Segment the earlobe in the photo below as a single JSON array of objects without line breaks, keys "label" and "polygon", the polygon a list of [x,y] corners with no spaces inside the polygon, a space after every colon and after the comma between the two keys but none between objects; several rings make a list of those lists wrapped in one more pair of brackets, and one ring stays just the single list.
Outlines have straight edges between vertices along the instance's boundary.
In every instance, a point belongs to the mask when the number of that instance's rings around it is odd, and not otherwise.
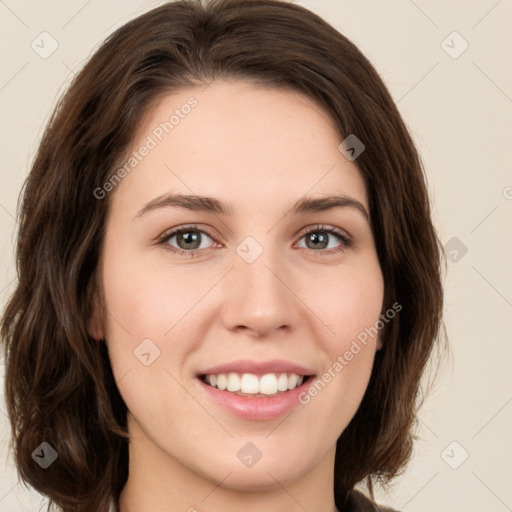
[{"label": "earlobe", "polygon": [[99,307],[96,302],[93,305],[93,310],[87,319],[86,325],[88,334],[97,341],[101,341],[105,337],[102,329],[101,324],[100,316],[98,311]]},{"label": "earlobe", "polygon": [[379,350],[383,348],[382,340],[381,336],[378,336],[376,342],[376,350]]},{"label": "earlobe", "polygon": [[88,291],[88,310],[86,322],[86,328],[89,335],[97,341],[102,341],[105,337],[103,322],[103,309],[102,305],[96,284],[96,280],[93,276],[89,282]]}]

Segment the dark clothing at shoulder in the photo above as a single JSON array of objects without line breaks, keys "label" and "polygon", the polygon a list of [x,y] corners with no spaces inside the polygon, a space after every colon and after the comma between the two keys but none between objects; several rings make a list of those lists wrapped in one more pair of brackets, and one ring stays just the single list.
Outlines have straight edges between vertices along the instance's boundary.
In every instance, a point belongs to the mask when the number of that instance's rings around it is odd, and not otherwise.
[{"label": "dark clothing at shoulder", "polygon": [[400,512],[395,509],[379,505],[375,503],[359,491],[354,489],[349,493],[348,498],[346,511],[344,510],[343,512]]}]

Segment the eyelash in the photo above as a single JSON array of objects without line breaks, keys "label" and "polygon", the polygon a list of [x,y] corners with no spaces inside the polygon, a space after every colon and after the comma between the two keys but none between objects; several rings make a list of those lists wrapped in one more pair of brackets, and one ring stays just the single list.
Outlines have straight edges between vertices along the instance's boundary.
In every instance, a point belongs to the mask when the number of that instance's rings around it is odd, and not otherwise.
[{"label": "eyelash", "polygon": [[[300,239],[312,233],[319,232],[325,232],[335,236],[341,243],[339,247],[328,250],[310,250],[315,256],[332,255],[337,253],[341,253],[352,246],[353,240],[343,231],[335,227],[324,225],[319,225],[306,230],[301,233]],[[215,238],[207,231],[199,228],[194,224],[189,226],[184,226],[166,233],[157,240],[157,244],[163,246],[165,250],[191,258],[199,256],[199,253],[206,249],[193,249],[188,251],[170,246],[168,242],[170,239],[181,232],[197,231],[205,234],[213,240]]]}]

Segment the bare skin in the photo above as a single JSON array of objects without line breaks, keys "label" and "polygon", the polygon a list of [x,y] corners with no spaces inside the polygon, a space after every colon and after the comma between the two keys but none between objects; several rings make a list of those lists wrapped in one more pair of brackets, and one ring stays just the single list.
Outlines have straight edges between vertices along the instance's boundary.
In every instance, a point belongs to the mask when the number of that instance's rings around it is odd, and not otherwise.
[{"label": "bare skin", "polygon": [[[341,140],[331,119],[320,107],[297,93],[266,89],[241,81],[218,81],[205,88],[193,88],[169,95],[147,116],[139,130],[133,149],[142,147],[150,135],[157,143],[106,199],[110,207],[98,276],[97,298],[105,305],[90,318],[89,331],[98,339],[105,337],[118,387],[129,409],[128,424],[131,435],[129,477],[120,499],[121,512],[194,512],[302,512],[306,510],[336,511],[332,489],[336,440],[355,414],[367,387],[379,340],[373,337],[308,404],[298,404],[287,416],[257,422],[232,415],[210,398],[196,374],[204,368],[245,358],[260,361],[281,359],[312,368],[320,378],[364,329],[375,324],[382,310],[384,285],[370,224],[361,210],[353,206],[295,214],[289,213],[294,203],[306,197],[347,196],[369,211],[366,187],[355,162],[348,161],[338,148]],[[226,214],[164,206],[138,214],[151,200],[168,193],[213,197],[232,206],[233,212]],[[154,130],[193,95],[198,104],[158,141]],[[133,352],[147,338],[159,349],[159,356],[146,366]],[[250,441],[262,455],[252,468],[243,464],[236,453]],[[176,236],[164,238],[173,228],[186,227],[198,242],[194,252]],[[250,251],[263,251],[250,263],[236,250],[240,245]],[[348,245],[325,227],[338,228],[353,241]],[[157,350],[148,344],[145,358],[152,359]]]}]

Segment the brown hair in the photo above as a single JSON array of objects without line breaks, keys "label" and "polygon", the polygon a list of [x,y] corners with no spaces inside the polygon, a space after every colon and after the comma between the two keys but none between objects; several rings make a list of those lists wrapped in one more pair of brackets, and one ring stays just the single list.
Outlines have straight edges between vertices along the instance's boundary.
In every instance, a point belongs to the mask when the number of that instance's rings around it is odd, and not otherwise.
[{"label": "brown hair", "polygon": [[[87,334],[86,321],[91,310],[91,289],[101,247],[109,197],[98,201],[93,192],[110,178],[129,150],[142,117],[163,95],[219,79],[238,79],[301,92],[327,110],[343,138],[353,133],[367,146],[356,162],[366,182],[376,247],[385,282],[384,311],[397,301],[403,308],[383,332],[383,349],[377,352],[369,385],[356,415],[338,439],[335,462],[334,491],[336,505],[342,510],[353,485],[366,479],[372,495],[372,477],[384,483],[398,474],[410,457],[422,374],[437,340],[442,320],[441,246],[432,223],[425,174],[417,151],[395,104],[377,72],[357,47],[320,17],[300,6],[276,0],[183,0],[164,4],[138,17],[111,34],[77,76],[57,106],[49,122],[20,197],[17,267],[18,283],[4,313],[2,325],[6,364],[5,387],[17,467],[21,478],[67,512],[104,511],[117,502],[128,475],[128,433],[126,429],[126,407],[116,387],[105,344],[96,342]],[[44,440],[58,452],[58,461],[45,470],[33,461],[32,453]]]}]

